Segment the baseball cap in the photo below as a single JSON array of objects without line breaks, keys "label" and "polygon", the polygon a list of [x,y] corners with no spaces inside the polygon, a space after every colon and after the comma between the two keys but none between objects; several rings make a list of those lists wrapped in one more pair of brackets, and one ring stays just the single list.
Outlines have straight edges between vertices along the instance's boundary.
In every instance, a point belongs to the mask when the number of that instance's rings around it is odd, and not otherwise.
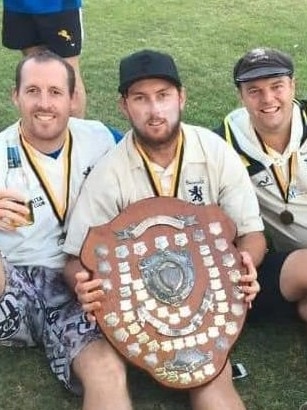
[{"label": "baseball cap", "polygon": [[250,51],[240,58],[236,64],[233,71],[234,81],[237,87],[240,83],[262,78],[276,77],[286,75],[292,75],[294,71],[293,63],[290,56],[278,50],[269,48],[257,48]]},{"label": "baseball cap", "polygon": [[161,78],[169,81],[177,86],[181,87],[181,81],[173,58],[168,54],[150,50],[142,50],[132,54],[124,58],[120,61],[119,76],[119,85],[118,90],[121,94],[125,94],[130,86],[135,82],[142,79],[151,78]]}]

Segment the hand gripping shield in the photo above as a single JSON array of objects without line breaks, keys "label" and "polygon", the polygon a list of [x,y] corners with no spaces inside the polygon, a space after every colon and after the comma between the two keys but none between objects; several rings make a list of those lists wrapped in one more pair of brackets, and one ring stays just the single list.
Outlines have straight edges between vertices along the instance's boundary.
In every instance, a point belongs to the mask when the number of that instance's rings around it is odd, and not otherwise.
[{"label": "hand gripping shield", "polygon": [[240,334],[246,315],[246,305],[240,285],[240,277],[245,271],[241,263],[240,255],[233,244],[236,232],[235,225],[217,205],[197,206],[174,198],[156,197],[139,201],[129,206],[118,216],[107,224],[90,229],[81,252],[81,262],[96,277],[102,278],[104,291],[103,308],[95,312],[98,323],[110,343],[133,364],[145,370],[160,383],[169,387],[184,389],[199,386],[210,381],[220,373],[225,365],[231,348]]}]

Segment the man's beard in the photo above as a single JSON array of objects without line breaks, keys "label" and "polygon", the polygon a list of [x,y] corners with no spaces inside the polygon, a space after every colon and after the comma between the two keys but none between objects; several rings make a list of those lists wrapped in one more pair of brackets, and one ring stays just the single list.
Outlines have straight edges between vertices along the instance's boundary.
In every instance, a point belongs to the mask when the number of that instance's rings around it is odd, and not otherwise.
[{"label": "man's beard", "polygon": [[167,146],[171,144],[176,139],[179,134],[180,130],[181,117],[179,116],[176,123],[174,124],[170,130],[164,137],[160,137],[159,139],[155,139],[151,136],[143,132],[134,125],[136,124],[131,123],[132,128],[134,136],[135,136],[141,145],[144,145],[152,148],[159,149],[159,147]]}]

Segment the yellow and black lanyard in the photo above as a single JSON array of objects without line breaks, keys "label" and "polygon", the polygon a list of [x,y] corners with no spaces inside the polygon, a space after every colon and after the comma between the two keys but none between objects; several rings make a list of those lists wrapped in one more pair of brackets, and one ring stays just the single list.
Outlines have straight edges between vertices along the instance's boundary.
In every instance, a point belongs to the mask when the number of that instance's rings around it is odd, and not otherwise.
[{"label": "yellow and black lanyard", "polygon": [[21,143],[28,161],[39,181],[48,199],[52,209],[61,227],[64,226],[69,204],[70,181],[71,169],[72,138],[69,131],[67,129],[63,148],[64,174],[65,175],[64,182],[64,187],[62,200],[57,199],[55,194],[48,180],[48,178],[37,158],[34,148],[26,141],[22,127],[20,127],[19,131]]},{"label": "yellow and black lanyard", "polygon": [[[280,166],[272,162],[270,167],[278,188],[283,199],[285,204],[285,210],[282,211],[279,216],[282,223],[286,225],[292,224],[294,221],[294,217],[292,213],[287,208],[289,197],[290,189],[296,179],[297,173],[298,163],[297,152],[292,152],[290,157],[288,161],[288,179],[284,174]],[[260,144],[263,150],[267,155],[271,156],[271,150],[261,139],[256,133]]]},{"label": "yellow and black lanyard", "polygon": [[[181,131],[180,133],[177,145],[175,157],[174,162],[175,160],[175,165],[174,172],[172,177],[171,188],[168,196],[177,197],[180,177],[183,159],[184,148],[183,139],[183,135]],[[143,149],[137,141],[135,141],[136,147],[143,160],[144,165],[151,185],[155,196],[163,196],[163,191],[161,186],[161,182],[159,177],[153,168],[152,164],[149,158]]]}]

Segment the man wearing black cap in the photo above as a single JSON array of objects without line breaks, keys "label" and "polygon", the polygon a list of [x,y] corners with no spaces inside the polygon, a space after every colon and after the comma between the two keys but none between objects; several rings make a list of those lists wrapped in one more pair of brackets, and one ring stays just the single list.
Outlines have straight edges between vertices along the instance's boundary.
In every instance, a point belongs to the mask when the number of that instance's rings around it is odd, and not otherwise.
[{"label": "man wearing black cap", "polygon": [[[174,60],[170,55],[151,50],[141,50],[122,59],[120,65],[120,82],[119,86],[121,110],[129,121],[132,128],[109,157],[95,168],[88,177],[73,215],[64,250],[71,255],[66,271],[67,281],[76,292],[85,311],[90,313],[102,307],[101,301],[103,281],[99,280],[90,280],[87,272],[75,273],[82,269],[78,257],[83,242],[89,227],[103,224],[111,220],[130,204],[142,199],[157,196],[165,196],[176,197],[198,205],[217,204],[236,222],[237,232],[236,244],[249,271],[241,279],[244,284],[243,288],[246,302],[252,301],[259,290],[254,265],[259,264],[264,254],[265,244],[256,197],[247,173],[238,156],[224,141],[206,129],[181,123],[181,113],[185,104],[185,93]],[[240,410],[245,408],[232,383],[230,366],[228,362],[221,374],[209,384],[191,390],[191,402],[193,410]],[[123,381],[122,368],[109,352],[105,354],[107,377],[103,384],[105,395],[104,409],[114,409],[111,392],[117,384],[118,377]],[[115,408],[130,409],[132,405],[126,400]]]},{"label": "man wearing black cap", "polygon": [[295,90],[294,69],[293,62],[289,56],[278,50],[267,48],[258,48],[249,52],[239,59],[234,68],[234,80],[244,107],[235,110],[226,116],[220,129],[216,131],[224,137],[239,153],[246,166],[256,191],[267,231],[275,251],[267,254],[259,271],[259,275],[262,291],[251,313],[255,319],[284,317],[286,312],[292,312],[293,306],[297,307],[301,317],[307,322],[307,276],[305,271],[307,263],[307,220],[306,216],[307,206],[307,117],[306,102],[294,99]]}]

